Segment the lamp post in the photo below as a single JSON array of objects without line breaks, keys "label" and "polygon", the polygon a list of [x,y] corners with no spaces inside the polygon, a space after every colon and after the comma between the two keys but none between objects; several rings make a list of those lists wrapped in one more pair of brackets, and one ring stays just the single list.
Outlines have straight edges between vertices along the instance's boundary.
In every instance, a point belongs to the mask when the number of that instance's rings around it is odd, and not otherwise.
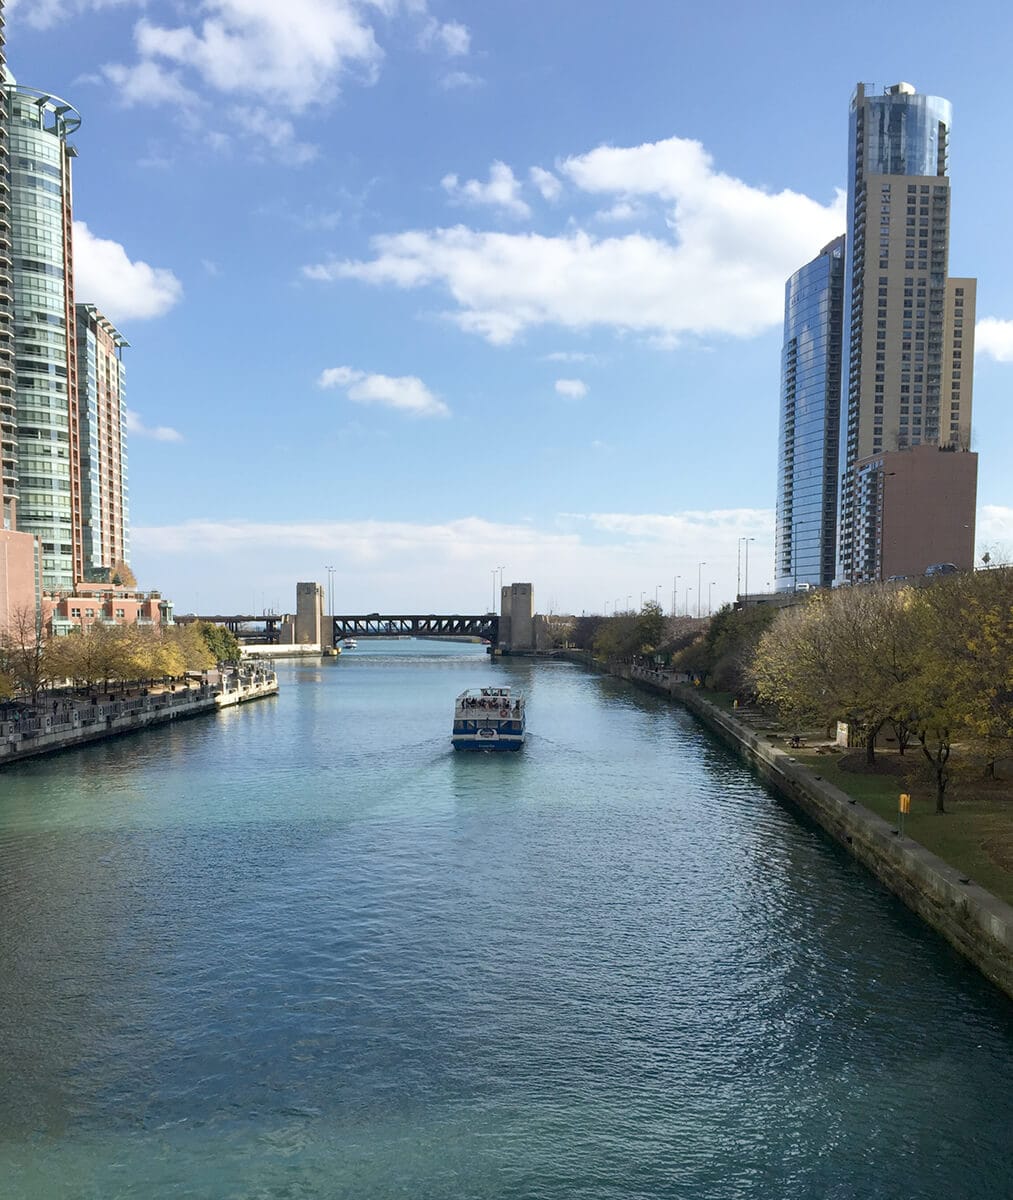
[{"label": "lamp post", "polygon": [[703,565],[707,565],[706,562],[699,562],[698,567],[697,607],[697,617],[699,620],[701,616],[702,598],[702,591],[701,574]]},{"label": "lamp post", "polygon": [[604,615],[607,619],[608,615],[608,606],[610,601],[606,599],[604,603]]},{"label": "lamp post", "polygon": [[660,609],[660,591],[663,584],[657,584],[655,590],[656,593],[655,598],[655,606]]},{"label": "lamp post", "polygon": [[628,614],[631,610],[632,594],[628,594],[626,598],[626,611]]},{"label": "lamp post", "polygon": [[744,593],[747,597],[749,593],[748,587],[749,551],[749,543],[756,540],[755,537],[744,537]]},{"label": "lamp post", "polygon": [[496,596],[496,587],[498,568],[493,568],[491,572],[492,576],[492,604],[491,611],[494,615],[497,611]]},{"label": "lamp post", "polygon": [[687,586],[685,590],[685,610],[687,617],[690,615],[690,605],[689,598],[690,594],[693,589],[691,587]]},{"label": "lamp post", "polygon": [[642,590],[640,594],[640,604],[641,610],[643,609],[645,600],[646,591]]},{"label": "lamp post", "polygon": [[708,616],[712,616],[712,589],[716,581],[711,581],[708,586]]},{"label": "lamp post", "polygon": [[679,581],[681,577],[679,575],[675,575],[673,585],[672,614],[673,618],[678,615],[678,607],[677,603],[678,587]]},{"label": "lamp post", "polygon": [[325,569],[328,573],[328,615],[333,618],[334,613],[333,600],[333,579],[336,568],[333,566],[325,566]]}]

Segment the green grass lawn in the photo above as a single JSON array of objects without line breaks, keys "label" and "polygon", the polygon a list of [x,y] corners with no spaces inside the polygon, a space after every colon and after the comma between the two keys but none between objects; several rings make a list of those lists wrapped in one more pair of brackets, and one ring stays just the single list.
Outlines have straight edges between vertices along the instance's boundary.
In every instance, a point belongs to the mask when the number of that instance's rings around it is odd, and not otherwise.
[{"label": "green grass lawn", "polygon": [[[1013,787],[1010,783],[991,785],[959,778],[952,784],[946,800],[947,813],[935,813],[935,795],[931,782],[920,776],[919,750],[909,748],[905,758],[912,764],[907,783],[903,776],[884,774],[863,774],[840,769],[840,756],[820,755],[813,751],[794,751],[794,756],[812,766],[815,772],[897,827],[900,792],[911,794],[911,812],[905,817],[904,832],[977,883],[1013,905]],[[877,752],[877,758],[887,761],[898,759],[895,751]]]}]

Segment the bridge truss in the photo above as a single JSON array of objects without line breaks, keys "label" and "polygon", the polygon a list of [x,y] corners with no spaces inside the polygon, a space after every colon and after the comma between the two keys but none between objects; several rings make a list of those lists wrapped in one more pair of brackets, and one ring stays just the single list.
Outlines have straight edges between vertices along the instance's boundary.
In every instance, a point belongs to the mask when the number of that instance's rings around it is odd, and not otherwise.
[{"label": "bridge truss", "polygon": [[333,616],[333,636],[335,645],[345,638],[392,637],[477,637],[495,644],[498,638],[499,616],[493,613],[478,615],[383,615],[375,613],[366,615]]}]

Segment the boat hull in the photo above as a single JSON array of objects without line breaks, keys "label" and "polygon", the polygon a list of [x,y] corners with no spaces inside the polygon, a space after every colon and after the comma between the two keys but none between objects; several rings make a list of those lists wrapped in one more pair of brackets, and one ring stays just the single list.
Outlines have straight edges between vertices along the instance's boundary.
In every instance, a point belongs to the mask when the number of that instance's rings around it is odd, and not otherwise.
[{"label": "boat hull", "polygon": [[452,745],[455,750],[470,751],[519,751],[524,745],[524,735],[507,737],[481,738],[473,733],[466,735],[456,735],[452,737]]}]

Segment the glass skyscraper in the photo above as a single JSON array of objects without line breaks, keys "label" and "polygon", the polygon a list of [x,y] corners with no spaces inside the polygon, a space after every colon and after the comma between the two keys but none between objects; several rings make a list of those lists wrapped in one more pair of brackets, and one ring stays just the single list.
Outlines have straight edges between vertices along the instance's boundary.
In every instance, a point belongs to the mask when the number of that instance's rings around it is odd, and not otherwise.
[{"label": "glass skyscraper", "polygon": [[3,4],[0,0],[0,529],[9,530],[15,529],[17,481],[17,421],[15,395],[13,271],[12,246],[9,106],[5,83],[7,76],[4,43],[5,37]]},{"label": "glass skyscraper", "polygon": [[829,586],[835,576],[838,440],[841,394],[841,345],[844,304],[844,237],[827,244],[816,258],[797,271],[786,283],[784,333],[781,370],[781,400],[775,552],[776,590],[791,590],[798,585]]},{"label": "glass skyscraper", "polygon": [[66,140],[81,124],[74,107],[48,94],[19,86],[8,80],[5,89],[10,115],[10,149],[18,474],[17,497],[17,529],[37,535],[41,541],[43,586],[47,589],[71,588],[83,575],[72,245],[71,161],[74,152]]},{"label": "glass skyscraper", "polygon": [[970,437],[975,280],[948,278],[950,183],[947,173],[951,117],[951,104],[942,98],[918,94],[910,84],[900,83],[877,92],[860,83],[852,100],[849,130],[849,172],[842,402],[839,466],[838,576],[841,581],[857,582],[881,577],[881,528],[857,517],[860,466],[870,458],[928,444],[956,452],[969,449]]}]

